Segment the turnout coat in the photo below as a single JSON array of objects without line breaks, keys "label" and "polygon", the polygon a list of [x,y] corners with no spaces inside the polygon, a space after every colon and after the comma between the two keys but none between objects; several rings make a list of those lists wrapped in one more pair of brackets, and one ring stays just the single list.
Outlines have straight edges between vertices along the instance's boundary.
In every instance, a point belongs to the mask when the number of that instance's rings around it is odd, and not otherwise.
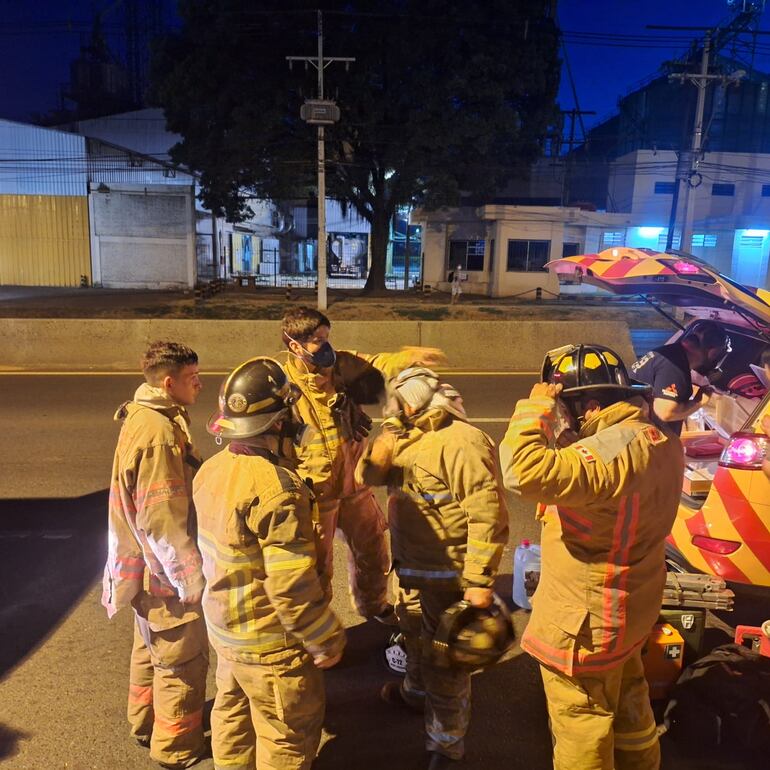
[{"label": "turnout coat", "polygon": [[542,560],[540,583],[533,598],[533,612],[520,645],[538,661],[569,676],[581,676],[622,664],[646,639],[659,615],[665,581],[665,540],[672,527],[680,499],[684,462],[683,449],[677,437],[661,432],[647,418],[641,399],[618,402],[604,409],[581,428],[579,441],[564,449],[553,448],[552,441],[557,423],[556,401],[541,397],[519,401],[500,448],[504,486],[527,499],[539,501],[537,516],[542,524]]}]

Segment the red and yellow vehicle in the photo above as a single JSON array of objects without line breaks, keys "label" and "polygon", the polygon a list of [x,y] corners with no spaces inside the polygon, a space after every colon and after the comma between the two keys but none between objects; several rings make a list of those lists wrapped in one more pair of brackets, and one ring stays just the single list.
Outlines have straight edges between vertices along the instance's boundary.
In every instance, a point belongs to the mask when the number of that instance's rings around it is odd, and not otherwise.
[{"label": "red and yellow vehicle", "polygon": [[[741,286],[693,256],[679,252],[667,253],[617,246],[595,254],[567,257],[551,262],[547,267],[561,276],[588,283],[619,295],[638,295],[685,310],[692,317],[689,324],[705,318],[716,320],[728,331],[731,341],[729,352],[704,384],[711,384],[716,391],[708,404],[687,423],[682,434],[687,469],[680,507],[669,541],[672,555],[679,563],[732,582],[770,589],[770,480],[762,470],[763,461],[770,458],[770,439],[759,427],[763,416],[770,413],[770,394],[759,367],[762,351],[770,346],[770,291]],[[698,376],[693,372],[693,381],[698,384]]]}]

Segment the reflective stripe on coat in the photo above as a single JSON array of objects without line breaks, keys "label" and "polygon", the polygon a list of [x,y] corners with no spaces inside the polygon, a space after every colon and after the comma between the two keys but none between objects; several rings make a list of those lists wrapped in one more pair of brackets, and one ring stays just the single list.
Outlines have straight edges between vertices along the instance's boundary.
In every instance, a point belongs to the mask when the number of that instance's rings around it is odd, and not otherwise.
[{"label": "reflective stripe on coat", "polygon": [[673,524],[680,499],[684,461],[681,443],[673,435],[665,434],[649,422],[641,400],[612,404],[583,426],[578,442],[562,450],[551,447],[557,422],[555,402],[547,397],[519,401],[500,449],[504,486],[526,499],[540,502],[537,515],[542,524],[540,580],[522,647],[542,663],[571,677],[618,666],[643,644],[658,616],[665,582],[664,541]]}]

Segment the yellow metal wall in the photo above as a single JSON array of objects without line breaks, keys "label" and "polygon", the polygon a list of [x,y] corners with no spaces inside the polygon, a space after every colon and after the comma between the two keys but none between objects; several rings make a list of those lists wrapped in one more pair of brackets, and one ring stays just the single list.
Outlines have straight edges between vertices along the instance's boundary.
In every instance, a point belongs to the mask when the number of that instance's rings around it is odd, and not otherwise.
[{"label": "yellow metal wall", "polygon": [[0,285],[61,286],[79,286],[81,275],[85,275],[91,284],[91,267],[87,196],[0,195]]}]

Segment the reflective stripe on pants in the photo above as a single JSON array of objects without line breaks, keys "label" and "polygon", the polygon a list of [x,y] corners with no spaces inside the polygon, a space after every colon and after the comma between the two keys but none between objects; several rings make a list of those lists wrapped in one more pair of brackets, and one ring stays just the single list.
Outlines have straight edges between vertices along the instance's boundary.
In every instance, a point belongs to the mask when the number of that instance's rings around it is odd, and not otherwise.
[{"label": "reflective stripe on pants", "polygon": [[218,653],[216,676],[217,692],[211,716],[213,750],[215,770],[308,770],[314,760],[320,740],[325,708],[325,695],[323,674],[313,663],[307,652],[302,649],[293,649],[263,655],[260,663],[235,662]]},{"label": "reflective stripe on pants", "polygon": [[[136,630],[147,651],[152,668],[152,706],[153,720],[149,755],[154,761],[184,767],[197,762],[204,749],[204,741],[202,720],[208,665],[208,641],[203,618],[168,629],[153,632],[145,619],[136,614],[135,622]],[[136,730],[132,722],[132,734]],[[138,684],[132,677],[132,684]],[[138,648],[137,657],[142,649]]]},{"label": "reflective stripe on pants", "polygon": [[637,650],[631,657],[617,667],[585,676],[580,674],[570,677],[541,665],[541,672],[544,684],[554,744],[554,770],[657,770],[660,766],[660,749],[646,681],[641,660],[641,651]]},{"label": "reflective stripe on pants", "polygon": [[135,621],[133,645],[130,662],[127,716],[130,728],[130,735],[142,743],[150,741],[154,719],[153,700],[153,684],[154,672],[149,651],[139,631],[137,623]]},{"label": "reflective stripe on pants", "polygon": [[425,588],[418,590],[399,590],[397,608],[400,629],[404,635],[407,652],[407,670],[404,687],[408,692],[425,692],[425,715],[426,747],[428,751],[436,751],[453,759],[461,759],[464,754],[464,739],[470,719],[471,676],[468,671],[436,666],[427,652],[427,646],[433,638],[441,615],[449,607],[462,598],[462,591]]}]

